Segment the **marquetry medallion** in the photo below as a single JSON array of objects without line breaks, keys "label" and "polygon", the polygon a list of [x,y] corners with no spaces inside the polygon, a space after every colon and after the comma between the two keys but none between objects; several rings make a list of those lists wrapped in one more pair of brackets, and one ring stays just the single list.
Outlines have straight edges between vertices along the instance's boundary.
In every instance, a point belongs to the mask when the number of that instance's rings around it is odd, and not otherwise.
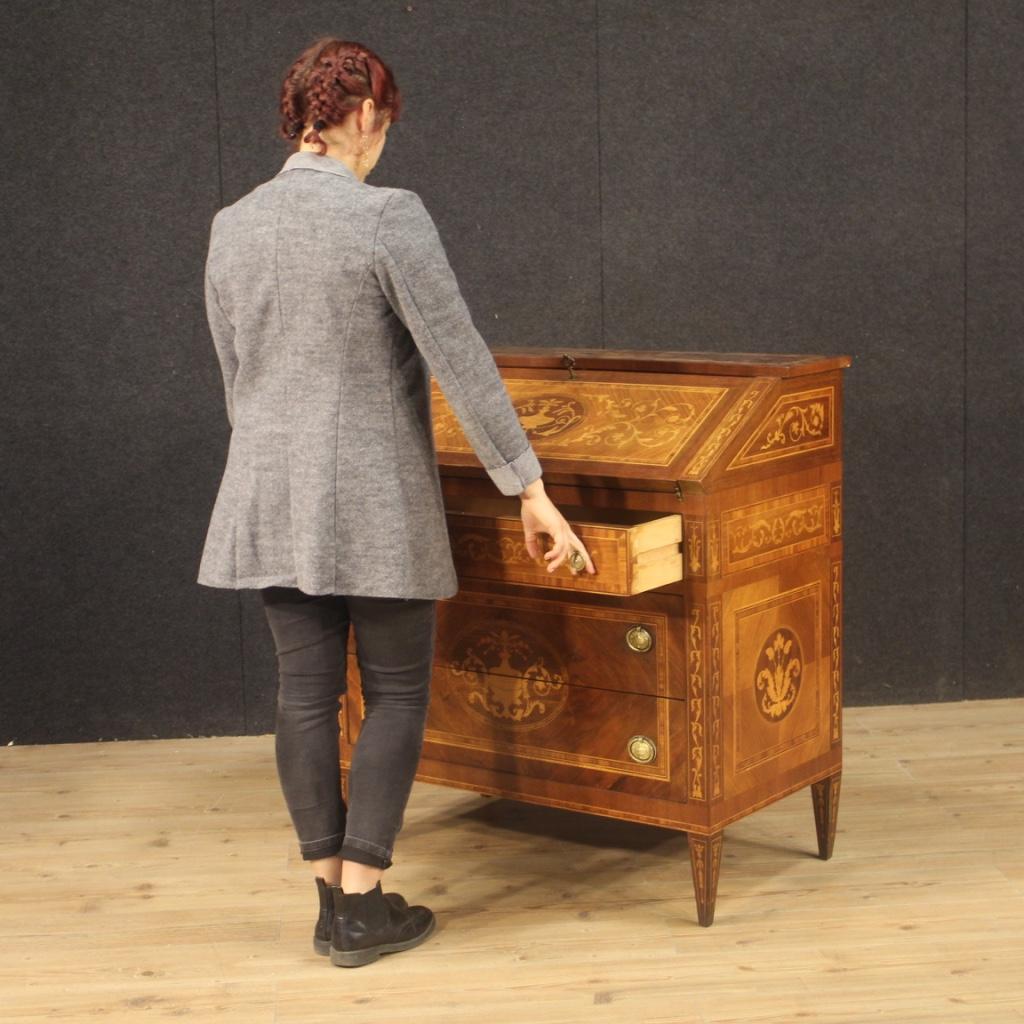
[{"label": "marquetry medallion", "polygon": [[453,638],[450,648],[449,674],[462,683],[460,692],[467,708],[475,717],[490,724],[522,731],[549,724],[564,708],[568,697],[567,683],[568,673],[557,651],[540,637],[508,624],[493,626],[479,623],[464,630]]},{"label": "marquetry medallion", "polygon": [[774,722],[782,720],[790,712],[798,697],[803,663],[799,640],[795,633],[788,629],[780,627],[774,630],[762,647],[755,671],[754,685],[757,696],[757,708],[766,720]]}]

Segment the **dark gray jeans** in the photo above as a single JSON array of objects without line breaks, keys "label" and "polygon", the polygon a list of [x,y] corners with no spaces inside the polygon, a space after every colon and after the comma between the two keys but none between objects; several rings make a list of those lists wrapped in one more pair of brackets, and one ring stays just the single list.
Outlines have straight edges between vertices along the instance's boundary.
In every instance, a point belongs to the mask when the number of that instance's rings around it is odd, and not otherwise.
[{"label": "dark gray jeans", "polygon": [[[382,868],[388,868],[420,758],[429,699],[436,621],[436,599],[328,595],[312,596],[292,587],[267,587],[260,591],[275,645],[279,671],[275,747],[279,778],[304,861],[334,856]],[[346,691],[345,666],[350,622],[354,629],[365,711],[349,774],[347,807],[340,793],[338,697]]]}]

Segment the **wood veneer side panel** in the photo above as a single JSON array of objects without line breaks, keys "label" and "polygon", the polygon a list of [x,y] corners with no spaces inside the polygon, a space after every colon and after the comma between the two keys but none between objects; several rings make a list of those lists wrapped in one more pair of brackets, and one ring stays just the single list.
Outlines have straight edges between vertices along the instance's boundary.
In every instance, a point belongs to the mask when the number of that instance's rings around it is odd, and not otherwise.
[{"label": "wood veneer side panel", "polygon": [[727,576],[758,565],[782,560],[806,550],[828,546],[834,538],[842,535],[842,465],[834,460],[781,476],[750,482],[714,493],[709,499],[706,530],[716,549],[709,556],[709,575]]},{"label": "wood veneer side panel", "polygon": [[841,540],[832,540],[827,547],[802,552],[777,562],[756,566],[717,581],[722,604],[723,741],[724,797],[714,809],[715,820],[732,820],[778,797],[778,793],[801,778],[811,781],[841,766],[841,744],[833,740],[832,567],[841,548]]},{"label": "wood veneer side panel", "polygon": [[788,474],[798,470],[843,460],[842,371],[837,371],[781,381],[777,389],[758,405],[757,415],[750,418],[722,449],[713,467],[702,479],[703,490],[709,493]]}]

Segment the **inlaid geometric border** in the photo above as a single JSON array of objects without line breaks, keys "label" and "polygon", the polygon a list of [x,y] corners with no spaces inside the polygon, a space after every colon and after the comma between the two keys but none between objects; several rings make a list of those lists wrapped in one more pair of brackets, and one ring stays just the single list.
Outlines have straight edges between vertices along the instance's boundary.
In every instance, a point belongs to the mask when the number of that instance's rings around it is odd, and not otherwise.
[{"label": "inlaid geometric border", "polygon": [[683,473],[684,478],[699,478],[704,474],[725,446],[738,432],[762,397],[772,386],[771,380],[757,379],[750,383],[739,400],[726,417],[705,442]]},{"label": "inlaid geometric border", "polygon": [[831,535],[834,538],[841,536],[842,532],[842,485],[839,481],[830,485]]},{"label": "inlaid geometric border", "polygon": [[830,578],[831,582],[830,605],[831,629],[831,656],[830,660],[831,676],[831,746],[841,742],[842,680],[841,650],[842,642],[842,561],[830,561]]},{"label": "inlaid geometric border", "polygon": [[709,689],[708,727],[710,731],[710,750],[711,800],[720,799],[724,792],[724,775],[722,750],[722,602],[717,600],[710,603],[708,607],[709,615]]},{"label": "inlaid geometric border", "polygon": [[690,619],[687,634],[687,665],[688,687],[687,706],[689,733],[688,790],[690,798],[703,800],[706,789],[705,779],[704,724],[704,648],[703,644],[704,622],[704,610],[702,605],[694,603],[690,610]]}]

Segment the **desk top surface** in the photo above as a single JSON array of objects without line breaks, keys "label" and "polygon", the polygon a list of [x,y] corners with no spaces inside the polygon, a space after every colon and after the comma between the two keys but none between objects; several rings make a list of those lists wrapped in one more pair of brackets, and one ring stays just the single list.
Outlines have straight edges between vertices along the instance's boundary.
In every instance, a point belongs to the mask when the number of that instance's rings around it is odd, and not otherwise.
[{"label": "desk top surface", "polygon": [[718,352],[704,352],[639,348],[621,349],[562,346],[500,346],[491,350],[496,362],[500,367],[567,368],[571,357],[573,369],[624,370],[746,376],[796,377],[850,366],[853,358],[848,355]]}]

